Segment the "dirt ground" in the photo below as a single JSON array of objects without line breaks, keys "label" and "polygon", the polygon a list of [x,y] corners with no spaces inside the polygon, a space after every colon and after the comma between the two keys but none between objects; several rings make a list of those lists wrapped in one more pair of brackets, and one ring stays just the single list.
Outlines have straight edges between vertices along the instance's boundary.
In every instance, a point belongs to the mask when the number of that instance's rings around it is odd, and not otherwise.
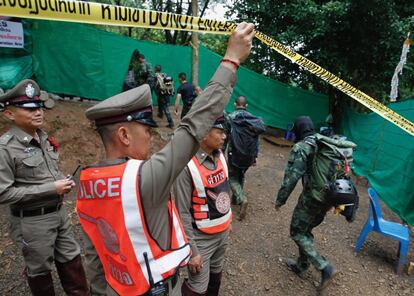
[{"label": "dirt ground", "polygon": [[[282,180],[289,148],[281,148],[261,140],[260,154],[256,166],[248,170],[246,180],[245,188],[249,202],[248,216],[244,222],[234,221],[232,238],[226,259],[221,295],[247,295],[317,295],[315,287],[320,279],[320,274],[312,267],[304,280],[300,279],[287,269],[285,262],[286,258],[298,255],[296,245],[289,239],[289,227],[291,215],[301,189],[299,184],[284,207],[277,214],[274,210],[272,203]],[[314,231],[316,244],[321,253],[331,261],[340,271],[339,275],[324,295],[414,295],[414,275],[409,276],[405,272],[399,276],[394,273],[397,257],[398,243],[376,234],[369,235],[359,254],[355,256],[353,250],[355,243],[367,217],[369,204],[365,186],[359,186],[361,205],[355,222],[350,224],[341,216],[337,217],[330,211],[324,223]],[[44,128],[60,143],[60,163],[62,171],[66,174],[72,173],[79,161],[85,164],[96,162],[104,156],[99,139],[82,113],[92,103],[64,101],[58,103],[54,109],[46,112],[47,123]],[[24,266],[21,254],[9,237],[8,223],[9,209],[4,204],[0,209],[0,295],[30,295],[23,273]],[[160,122],[161,127],[154,137],[154,151],[160,148],[170,136],[171,130],[166,127],[166,120]],[[66,198],[65,203],[69,206],[76,237],[82,245],[79,233],[79,224],[74,210],[75,200],[75,191]],[[397,217],[383,206],[384,217],[399,222]],[[64,295],[55,273],[54,276],[57,295]],[[2,116],[0,122],[0,135],[6,130],[7,122]],[[411,248],[408,259],[414,262],[414,254]],[[233,207],[234,212],[238,213],[238,207]]]}]

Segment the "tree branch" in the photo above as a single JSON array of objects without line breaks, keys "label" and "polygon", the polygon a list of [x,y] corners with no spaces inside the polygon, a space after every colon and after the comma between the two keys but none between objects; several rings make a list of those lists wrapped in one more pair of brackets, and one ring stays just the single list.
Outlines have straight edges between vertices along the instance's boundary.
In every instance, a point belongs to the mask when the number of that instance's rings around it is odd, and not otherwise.
[{"label": "tree branch", "polygon": [[208,6],[210,0],[206,0],[204,5],[203,9],[202,9],[199,17],[202,18]]}]

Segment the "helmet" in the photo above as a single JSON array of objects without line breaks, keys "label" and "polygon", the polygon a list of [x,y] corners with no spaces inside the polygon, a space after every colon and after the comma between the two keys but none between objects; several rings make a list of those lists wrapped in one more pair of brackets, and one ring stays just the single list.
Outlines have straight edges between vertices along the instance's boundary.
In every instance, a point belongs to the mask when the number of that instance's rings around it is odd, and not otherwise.
[{"label": "helmet", "polygon": [[357,192],[355,187],[351,180],[345,179],[338,179],[329,184],[329,191],[328,193],[330,200],[334,206],[343,205],[350,205],[354,204],[357,197]]},{"label": "helmet", "polygon": [[173,77],[168,76],[164,77],[163,82],[164,80],[164,83],[168,84],[166,83],[172,83],[173,79],[171,78]]}]

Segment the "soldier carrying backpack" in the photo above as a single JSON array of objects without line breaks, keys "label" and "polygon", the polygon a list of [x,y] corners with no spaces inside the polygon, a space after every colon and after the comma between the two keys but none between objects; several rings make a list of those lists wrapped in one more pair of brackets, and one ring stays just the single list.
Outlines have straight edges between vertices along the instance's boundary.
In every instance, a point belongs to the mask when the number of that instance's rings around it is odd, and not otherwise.
[{"label": "soldier carrying backpack", "polygon": [[303,190],[293,213],[290,228],[290,235],[299,248],[299,256],[297,260],[287,259],[287,266],[300,277],[304,277],[311,263],[314,267],[321,272],[321,280],[318,290],[322,291],[330,284],[337,272],[336,268],[323,256],[316,250],[312,230],[322,223],[329,209],[345,205],[347,209],[343,213],[349,222],[353,220],[358,203],[357,192],[348,175],[348,160],[344,152],[357,146],[353,143],[345,140],[337,140],[323,136],[314,132],[313,121],[307,116],[303,116],[296,119],[293,129],[297,141],[290,152],[284,178],[275,202],[275,207],[277,211],[284,205],[299,180],[302,179]]},{"label": "soldier carrying backpack", "polygon": [[168,122],[168,127],[172,128],[174,127],[174,123],[171,116],[169,108],[170,99],[174,94],[174,86],[173,79],[165,73],[161,73],[161,66],[156,64],[155,71],[155,75],[156,79],[155,86],[155,90],[158,100],[158,117],[162,119],[164,114],[166,115]]}]

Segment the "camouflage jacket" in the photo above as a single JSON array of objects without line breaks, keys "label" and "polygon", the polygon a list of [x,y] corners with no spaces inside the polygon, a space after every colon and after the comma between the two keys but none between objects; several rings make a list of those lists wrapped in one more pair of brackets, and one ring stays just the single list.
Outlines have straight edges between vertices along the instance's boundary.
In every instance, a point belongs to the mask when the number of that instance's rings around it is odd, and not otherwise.
[{"label": "camouflage jacket", "polygon": [[155,73],[151,65],[151,64],[146,61],[145,60],[142,64],[138,61],[133,61],[132,66],[132,68],[134,73],[135,81],[139,83],[137,84],[148,83],[152,88],[154,87],[155,77]]},{"label": "camouflage jacket", "polygon": [[310,193],[311,190],[309,182],[308,182],[311,169],[312,162],[315,151],[315,147],[306,142],[306,137],[305,139],[295,144],[292,149],[288,157],[288,163],[285,172],[284,179],[277,195],[276,204],[281,205],[285,204],[289,196],[294,189],[298,181],[302,178],[303,186],[303,193]]}]

